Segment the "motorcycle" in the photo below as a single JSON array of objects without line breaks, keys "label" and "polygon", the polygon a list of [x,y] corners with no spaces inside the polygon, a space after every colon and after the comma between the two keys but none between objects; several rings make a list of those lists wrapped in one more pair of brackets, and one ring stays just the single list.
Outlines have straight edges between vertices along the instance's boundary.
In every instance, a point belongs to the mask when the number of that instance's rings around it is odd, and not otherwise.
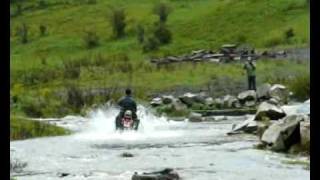
[{"label": "motorcycle", "polygon": [[116,119],[116,130],[138,130],[139,120],[134,120],[132,116],[132,112],[130,110],[126,110],[123,117],[120,119],[120,124],[118,119],[118,124]]}]

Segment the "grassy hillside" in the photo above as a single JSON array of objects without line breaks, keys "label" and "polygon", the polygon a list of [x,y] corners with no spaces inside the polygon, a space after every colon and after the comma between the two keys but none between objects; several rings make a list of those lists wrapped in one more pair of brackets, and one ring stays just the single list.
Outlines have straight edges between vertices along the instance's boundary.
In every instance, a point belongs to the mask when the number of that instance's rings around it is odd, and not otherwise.
[{"label": "grassy hillside", "polygon": [[[245,88],[245,77],[239,64],[218,65],[214,64],[200,64],[196,65],[188,64],[174,65],[164,68],[158,69],[147,61],[152,56],[174,55],[182,53],[188,53],[192,50],[204,48],[216,49],[225,43],[247,43],[259,49],[274,47],[298,47],[307,46],[309,42],[309,13],[308,6],[305,0],[270,0],[266,1],[252,0],[175,0],[165,1],[173,11],[168,16],[167,27],[172,33],[172,42],[152,52],[143,52],[141,45],[137,42],[136,27],[140,23],[145,29],[146,38],[151,35],[154,23],[158,21],[158,17],[151,12],[157,0],[99,0],[95,3],[89,5],[87,0],[48,0],[44,5],[35,0],[20,0],[22,4],[11,3],[10,41],[11,61],[11,94],[12,100],[11,109],[12,113],[23,113],[28,116],[58,116],[73,112],[78,113],[91,104],[103,102],[112,97],[120,97],[121,88],[129,86],[134,87],[135,95],[140,99],[146,99],[149,93],[174,88],[178,86],[198,87],[227,78],[230,86]],[[258,83],[269,81],[289,84],[302,75],[308,73],[308,63],[294,62],[285,61],[281,63],[262,61],[258,66]],[[111,7],[124,7],[126,14],[126,22],[125,37],[116,40],[112,35],[112,29],[107,17]],[[113,91],[107,95],[89,97],[82,97],[78,92],[85,88],[105,88]],[[86,31],[92,31],[96,33],[99,39],[99,46],[92,49],[86,49],[83,39]],[[28,43],[22,44],[16,31],[24,22],[28,28]],[[292,38],[286,39],[284,33],[290,29],[295,33]],[[39,30],[40,25],[46,26],[47,33],[41,36]],[[58,95],[62,91],[67,93],[66,97]]]}]

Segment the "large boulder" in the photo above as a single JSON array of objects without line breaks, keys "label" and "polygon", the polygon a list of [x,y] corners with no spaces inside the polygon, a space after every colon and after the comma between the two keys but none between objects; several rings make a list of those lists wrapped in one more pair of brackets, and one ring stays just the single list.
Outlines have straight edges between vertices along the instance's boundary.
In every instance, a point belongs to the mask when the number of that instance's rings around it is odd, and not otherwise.
[{"label": "large boulder", "polygon": [[153,98],[150,103],[150,105],[152,105],[154,107],[159,106],[163,104],[162,99],[163,98],[157,97],[155,98]]},{"label": "large boulder", "polygon": [[255,118],[255,120],[260,121],[258,120],[263,120],[265,118],[272,120],[277,120],[282,118],[286,116],[286,114],[282,108],[276,105],[268,103],[269,102],[262,102],[258,107],[257,112]]},{"label": "large boulder", "polygon": [[263,134],[261,140],[269,149],[276,151],[284,151],[289,149],[292,145],[300,142],[300,123],[304,118],[303,116],[299,115],[292,115],[284,118],[272,124]]},{"label": "large boulder", "polygon": [[245,107],[254,107],[256,105],[256,101],[254,100],[250,100],[252,101],[246,101],[244,104]]},{"label": "large boulder", "polygon": [[132,180],[179,180],[180,178],[177,172],[170,168],[167,168],[161,171],[147,173],[137,174],[139,173],[135,172],[131,179]]},{"label": "large boulder", "polygon": [[246,101],[250,101],[254,100],[255,101],[257,96],[255,91],[253,90],[248,90],[243,92],[242,92],[238,94],[238,98],[240,102],[244,104]]},{"label": "large boulder", "polygon": [[308,119],[304,120],[306,121],[301,121],[300,124],[300,142],[303,149],[303,150],[310,151],[310,120]]},{"label": "large boulder", "polygon": [[272,97],[277,99],[281,102],[279,103],[287,104],[289,99],[289,92],[287,88],[283,85],[279,84],[276,84],[272,86],[269,90],[270,97]]},{"label": "large boulder", "polygon": [[270,91],[271,85],[269,83],[265,83],[257,87],[257,92],[256,90],[257,98],[260,99],[265,100],[270,98],[269,89]]},{"label": "large boulder", "polygon": [[190,122],[202,122],[204,118],[203,119],[202,114],[198,113],[196,113],[192,112],[191,114],[190,112],[189,118],[188,118]]}]

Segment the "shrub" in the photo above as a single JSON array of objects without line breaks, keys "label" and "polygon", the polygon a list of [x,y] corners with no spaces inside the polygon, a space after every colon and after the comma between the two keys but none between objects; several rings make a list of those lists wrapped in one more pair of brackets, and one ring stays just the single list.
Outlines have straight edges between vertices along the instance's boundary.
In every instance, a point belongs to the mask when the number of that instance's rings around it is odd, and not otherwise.
[{"label": "shrub", "polygon": [[80,77],[81,69],[81,65],[79,61],[73,60],[66,60],[68,61],[64,61],[63,64],[64,74],[64,78],[72,79],[76,79]]},{"label": "shrub", "polygon": [[39,26],[40,36],[44,36],[46,33],[47,27],[45,25],[41,25]]},{"label": "shrub", "polygon": [[126,17],[125,12],[123,8],[112,8],[111,11],[111,15],[110,13],[109,20],[111,25],[113,29],[114,36],[117,38],[123,37],[122,36],[126,33],[124,33],[126,25],[125,20]]},{"label": "shrub", "polygon": [[171,42],[172,37],[171,33],[165,25],[165,24],[160,22],[160,24],[159,22],[156,26],[155,32],[154,30],[154,35],[158,40],[161,44],[167,44]]},{"label": "shrub", "polygon": [[275,36],[273,37],[272,37],[266,40],[264,44],[265,44],[266,47],[273,47],[279,45],[283,43],[283,38],[279,36]]},{"label": "shrub", "polygon": [[304,73],[306,74],[301,74],[297,76],[289,82],[289,89],[292,90],[294,97],[299,100],[305,100],[310,98],[310,74],[308,73]]},{"label": "shrub", "polygon": [[45,0],[38,0],[38,6],[39,8],[43,8],[47,7],[47,4]]},{"label": "shrub", "polygon": [[[11,118],[10,119],[10,140],[17,140],[30,138],[46,136],[53,136],[69,134],[70,133],[69,131],[64,129],[64,128],[59,127],[46,123],[35,121],[22,119],[20,118],[13,117]],[[10,163],[10,169],[11,167],[11,161]]]},{"label": "shrub", "polygon": [[32,117],[43,117],[42,108],[44,108],[46,104],[43,100],[44,99],[38,98],[32,98],[26,97],[21,100],[21,109],[27,116]]},{"label": "shrub", "polygon": [[26,24],[24,22],[19,28],[18,26],[17,34],[19,37],[22,44],[26,44],[28,41],[28,28]]},{"label": "shrub", "polygon": [[152,50],[157,50],[159,45],[160,45],[159,40],[156,38],[152,36],[150,37],[148,37],[148,38],[143,45],[143,51],[145,52],[154,51]]},{"label": "shrub", "polygon": [[88,4],[96,4],[97,2],[97,0],[88,0],[87,3]]},{"label": "shrub", "polygon": [[84,96],[82,94],[81,90],[76,86],[72,84],[70,84],[66,86],[67,95],[66,102],[66,103],[71,106],[76,113],[80,113],[81,109],[85,104]]},{"label": "shrub", "polygon": [[164,22],[162,23],[166,22],[167,19],[169,14],[171,11],[170,7],[167,4],[163,3],[159,3],[155,5],[153,11],[155,14],[159,16],[159,17],[160,22]]},{"label": "shrub", "polygon": [[86,48],[90,49],[98,46],[99,44],[99,39],[96,33],[91,31],[87,31],[89,32],[86,32],[84,37],[83,38]]},{"label": "shrub", "polygon": [[137,39],[139,43],[143,43],[144,41],[144,30],[143,26],[139,24],[137,27]]},{"label": "shrub", "polygon": [[288,41],[295,36],[294,32],[292,28],[288,28],[290,29],[287,29],[284,33],[285,40]]}]

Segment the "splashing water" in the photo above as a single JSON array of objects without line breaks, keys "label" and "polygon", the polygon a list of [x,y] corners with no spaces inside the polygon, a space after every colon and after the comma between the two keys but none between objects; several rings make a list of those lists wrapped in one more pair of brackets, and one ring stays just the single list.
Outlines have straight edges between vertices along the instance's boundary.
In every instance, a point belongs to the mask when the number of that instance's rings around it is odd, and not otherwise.
[{"label": "splashing water", "polygon": [[184,131],[174,130],[178,126],[185,125],[185,122],[181,122],[169,121],[164,117],[158,117],[149,112],[148,109],[142,106],[138,106],[137,114],[139,119],[140,119],[140,123],[138,131],[125,131],[123,132],[115,131],[115,118],[118,114],[119,110],[114,107],[104,108],[100,108],[93,111],[88,114],[88,118],[89,122],[87,127],[82,131],[78,134],[75,136],[82,139],[93,140],[122,140],[126,141],[151,139],[158,138],[162,138],[182,136]]}]

